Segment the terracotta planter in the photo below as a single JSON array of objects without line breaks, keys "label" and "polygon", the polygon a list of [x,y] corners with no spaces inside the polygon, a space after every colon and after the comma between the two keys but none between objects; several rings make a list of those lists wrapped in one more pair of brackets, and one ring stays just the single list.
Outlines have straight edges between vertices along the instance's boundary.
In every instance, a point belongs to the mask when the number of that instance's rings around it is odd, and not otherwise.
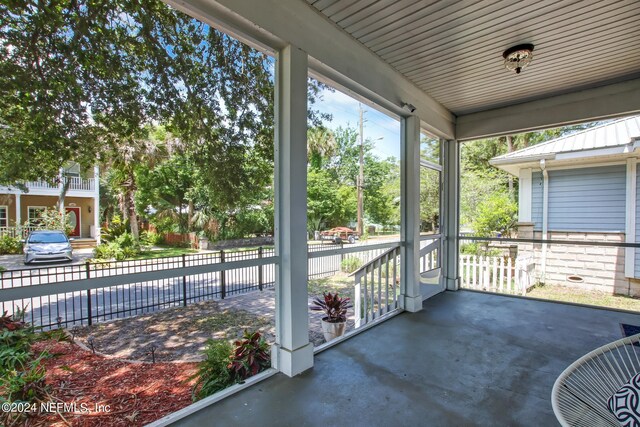
[{"label": "terracotta planter", "polygon": [[322,329],[324,337],[326,342],[328,342],[334,339],[343,335],[345,331],[346,327],[346,322],[340,322],[334,323],[328,322],[322,319]]}]

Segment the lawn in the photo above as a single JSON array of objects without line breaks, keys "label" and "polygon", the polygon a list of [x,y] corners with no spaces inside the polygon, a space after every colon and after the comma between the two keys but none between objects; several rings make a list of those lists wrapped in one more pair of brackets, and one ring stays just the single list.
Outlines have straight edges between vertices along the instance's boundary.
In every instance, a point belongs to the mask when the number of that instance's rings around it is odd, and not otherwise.
[{"label": "lawn", "polygon": [[[176,257],[184,254],[187,255],[198,253],[200,252],[195,249],[177,247],[167,246],[157,246],[150,250],[145,251],[134,257],[127,258],[127,260],[149,259],[167,257]],[[257,249],[257,247],[249,247],[245,248],[233,248],[225,251],[225,253],[240,252],[248,251]],[[272,249],[272,246],[266,246],[262,249]]]},{"label": "lawn", "polygon": [[317,279],[312,279],[308,280],[308,290],[309,296],[320,296],[327,292],[343,294],[346,296],[351,297],[353,286],[354,288],[354,282],[353,277],[349,277],[346,273],[340,272],[333,276]]},{"label": "lawn", "polygon": [[184,254],[188,255],[191,254],[198,253],[198,250],[188,248],[172,247],[166,246],[168,247],[163,247],[155,248],[149,251],[145,251],[134,257],[128,258],[128,260],[145,259],[159,258],[166,257],[175,257],[180,256]]},{"label": "lawn", "polygon": [[533,288],[526,295],[530,297],[582,304],[634,311],[640,311],[640,299],[628,296],[607,294],[600,292],[589,291],[562,286],[541,285]]}]

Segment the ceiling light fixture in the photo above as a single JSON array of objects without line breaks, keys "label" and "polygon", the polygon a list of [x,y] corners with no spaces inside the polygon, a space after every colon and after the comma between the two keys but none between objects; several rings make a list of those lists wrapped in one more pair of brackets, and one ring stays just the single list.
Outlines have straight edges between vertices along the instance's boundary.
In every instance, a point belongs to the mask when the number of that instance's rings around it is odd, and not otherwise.
[{"label": "ceiling light fixture", "polygon": [[534,44],[522,44],[520,45],[514,46],[506,50],[503,54],[505,68],[509,70],[515,70],[516,74],[520,74],[522,70],[531,63],[533,56]]}]

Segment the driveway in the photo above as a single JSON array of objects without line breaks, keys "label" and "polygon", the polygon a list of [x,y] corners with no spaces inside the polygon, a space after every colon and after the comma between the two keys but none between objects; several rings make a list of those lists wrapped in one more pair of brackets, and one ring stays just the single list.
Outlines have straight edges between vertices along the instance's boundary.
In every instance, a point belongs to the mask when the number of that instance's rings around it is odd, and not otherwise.
[{"label": "driveway", "polygon": [[24,255],[0,255],[0,266],[4,267],[6,270],[27,269],[31,269],[41,267],[54,267],[75,264],[82,264],[88,259],[93,257],[93,248],[82,248],[80,249],[74,249],[73,254],[73,259],[71,263],[65,262],[52,262],[46,263],[40,262],[28,265],[24,265]]}]

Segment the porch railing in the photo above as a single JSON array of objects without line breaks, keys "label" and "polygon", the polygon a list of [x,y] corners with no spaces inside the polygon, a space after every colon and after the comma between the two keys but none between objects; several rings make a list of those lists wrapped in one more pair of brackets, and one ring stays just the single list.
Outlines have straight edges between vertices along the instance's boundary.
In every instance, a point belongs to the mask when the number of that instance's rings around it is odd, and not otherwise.
[{"label": "porch railing", "polygon": [[0,227],[0,238],[7,235],[11,237],[16,238],[25,239],[31,231],[38,229],[38,227],[25,226],[17,227]]},{"label": "porch railing", "polygon": [[441,266],[441,235],[434,235],[432,236],[423,236],[421,243],[421,247],[419,257],[420,273],[422,274],[430,272],[436,272]]},{"label": "porch railing", "polygon": [[399,264],[401,255],[400,244],[385,251],[351,274],[355,282],[353,303],[355,316],[355,328],[359,327],[381,317],[386,314],[398,308],[398,304],[400,268]]},{"label": "porch railing", "polygon": [[[95,187],[95,178],[89,178],[85,179],[78,177],[69,177],[65,178],[71,181],[69,186],[69,190],[94,191]],[[44,180],[39,180],[35,181],[30,181],[26,183],[26,187],[33,189],[39,189],[54,190],[58,189],[58,184],[54,183],[54,184]]]},{"label": "porch railing", "polygon": [[[45,328],[70,326],[127,317],[210,299],[222,299],[232,295],[270,288],[274,286],[276,256],[273,248],[260,248],[246,251],[220,251],[154,259],[89,263],[59,267],[48,267],[0,272],[0,310],[12,313],[16,308],[27,308],[27,321]],[[309,248],[309,261],[313,268],[309,270],[309,277],[320,277],[333,275],[340,268],[339,259],[346,257],[357,257],[365,262],[394,245],[388,243],[371,245],[348,245],[343,248],[332,246],[315,249]]]}]

